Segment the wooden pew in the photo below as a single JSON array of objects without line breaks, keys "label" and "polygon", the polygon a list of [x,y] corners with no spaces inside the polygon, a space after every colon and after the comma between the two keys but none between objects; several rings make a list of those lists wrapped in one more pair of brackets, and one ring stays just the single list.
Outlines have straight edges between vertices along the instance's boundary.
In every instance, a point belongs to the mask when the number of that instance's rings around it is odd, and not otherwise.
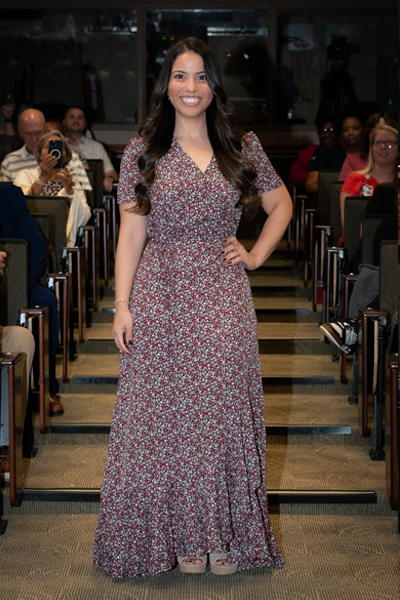
[{"label": "wooden pew", "polygon": [[362,365],[360,386],[359,419],[362,435],[367,438],[370,434],[368,426],[368,397],[372,394],[375,400],[374,431],[374,446],[370,451],[371,460],[383,460],[385,455],[382,431],[383,410],[385,390],[385,357],[387,350],[391,322],[398,307],[398,281],[400,273],[398,261],[398,244],[396,240],[382,242],[381,247],[380,272],[380,310],[366,310],[361,312],[362,324],[362,352],[361,361]]},{"label": "wooden pew", "polygon": [[330,213],[330,204],[331,194],[330,187],[332,182],[337,182],[341,173],[334,169],[319,170],[318,177],[318,201],[316,210],[307,206],[307,199],[305,202],[304,227],[304,234],[303,238],[304,242],[303,262],[304,286],[307,286],[308,280],[308,276],[309,264],[313,262],[314,254],[314,226],[318,224],[325,225],[329,225]]},{"label": "wooden pew", "polygon": [[104,193],[103,184],[104,176],[103,161],[100,159],[88,159],[88,163],[91,171],[91,183],[93,190],[91,194],[91,205],[95,214],[96,224],[100,231],[102,272],[105,284],[103,285],[108,286],[109,271],[108,258],[108,240],[110,239],[109,224],[109,216],[105,207],[104,206]]},{"label": "wooden pew", "polygon": [[7,420],[8,427],[0,429],[0,445],[9,447],[10,483],[10,500],[11,506],[18,506],[21,502],[23,483],[23,431],[25,415],[24,410],[26,406],[26,386],[21,384],[24,380],[25,361],[21,353],[0,353],[0,415],[3,426]]},{"label": "wooden pew", "polygon": [[345,264],[349,264],[359,246],[361,241],[360,232],[360,227],[366,206],[370,198],[360,197],[346,197],[345,202],[345,241],[343,249],[338,249],[334,247],[326,249],[325,289],[323,311],[323,322],[329,322],[331,319],[331,310],[335,318],[341,317],[341,296],[342,274],[345,273]]},{"label": "wooden pew", "polygon": [[[2,282],[0,289],[0,304],[2,308],[0,315],[0,324],[4,326],[11,325],[25,324],[28,318],[36,320],[34,327],[38,330],[33,332],[36,338],[36,354],[38,358],[38,382],[39,400],[40,424],[40,430],[43,434],[47,432],[49,423],[49,353],[48,349],[49,339],[49,308],[30,308],[28,301],[28,249],[26,240],[0,239],[0,248],[7,253],[7,268],[3,271]],[[20,274],[17,278],[14,273]]]},{"label": "wooden pew", "polygon": [[[61,287],[60,296],[60,317],[62,341],[63,365],[63,380],[65,383],[68,379],[68,371],[67,367],[68,355],[72,354],[70,346],[73,346],[73,338],[71,339],[69,335],[70,307],[71,298],[70,289],[70,270],[68,266],[68,252],[66,248],[67,241],[66,232],[66,225],[68,218],[68,203],[66,198],[60,197],[26,196],[28,208],[32,215],[41,214],[46,214],[48,217],[48,236],[45,240],[49,247],[54,249],[55,262],[56,262],[54,271],[50,278],[52,289],[55,291],[57,284]],[[84,316],[83,312],[78,312],[78,316],[80,339],[83,335],[83,322]]]},{"label": "wooden pew", "polygon": [[[373,241],[378,227],[388,215],[364,215],[362,221],[363,225],[362,246],[362,263],[373,265]],[[342,284],[342,309],[341,314],[343,319],[348,317],[350,295],[350,289],[356,282],[358,278],[358,274],[344,274]],[[341,383],[347,384],[346,370],[347,362],[345,353],[341,351]],[[358,359],[357,355],[358,347],[354,353],[353,372],[353,382],[355,383],[358,376],[357,368]],[[358,386],[354,384],[353,389],[353,396],[349,400],[351,404],[357,404],[357,392]]]},{"label": "wooden pew", "polygon": [[340,212],[340,193],[343,183],[339,181],[331,181],[329,188],[329,216],[327,221],[323,224],[315,226],[314,231],[314,244],[312,268],[312,287],[313,311],[317,311],[317,301],[318,287],[325,291],[325,250],[328,247],[333,247],[337,246],[337,242],[341,235]]},{"label": "wooden pew", "polygon": [[398,419],[398,397],[399,375],[399,356],[397,352],[396,354],[387,354],[386,359],[386,369],[385,418],[385,442],[386,464],[386,487],[389,500],[392,510],[398,510],[398,465],[398,430],[399,426]]}]

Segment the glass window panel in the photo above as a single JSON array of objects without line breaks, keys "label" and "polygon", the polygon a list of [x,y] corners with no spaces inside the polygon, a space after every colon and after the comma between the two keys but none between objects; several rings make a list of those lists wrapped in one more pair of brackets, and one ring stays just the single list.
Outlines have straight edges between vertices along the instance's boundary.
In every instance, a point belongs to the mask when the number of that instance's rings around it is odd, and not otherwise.
[{"label": "glass window panel", "polygon": [[215,53],[218,58],[222,71],[226,90],[234,111],[242,123],[265,123],[267,113],[267,80],[268,58],[267,42],[268,36],[268,12],[257,10],[225,10],[221,11],[191,10],[178,11],[170,10],[147,11],[147,104],[166,52],[175,42],[190,36],[199,38],[206,42]]},{"label": "glass window panel", "polygon": [[[3,11],[0,28],[0,46],[1,50],[0,75],[4,97],[8,94],[15,100],[20,110],[35,104],[70,105],[74,104],[85,105],[91,122],[121,123],[137,121],[137,37],[136,10],[126,11],[77,11],[73,13],[62,11],[20,11],[20,17],[13,12]],[[0,102],[5,102],[5,98],[0,98]]]},{"label": "glass window panel", "polygon": [[387,113],[397,112],[397,13],[381,12],[305,11],[281,11],[278,15],[278,54],[275,94],[275,123],[314,124],[318,114],[334,114],[347,102],[355,100],[377,104]]}]

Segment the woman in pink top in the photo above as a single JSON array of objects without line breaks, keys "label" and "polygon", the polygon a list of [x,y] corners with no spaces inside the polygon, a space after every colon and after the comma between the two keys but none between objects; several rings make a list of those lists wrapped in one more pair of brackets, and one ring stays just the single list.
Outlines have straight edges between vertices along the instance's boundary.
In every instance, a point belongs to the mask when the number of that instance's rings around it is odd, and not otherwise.
[{"label": "woman in pink top", "polygon": [[[356,154],[348,154],[346,159],[343,164],[341,171],[339,181],[345,181],[348,175],[353,172],[362,170],[366,168],[368,163],[368,154],[363,152]],[[387,125],[397,129],[397,121],[386,113],[378,112],[370,116],[366,124],[366,133],[370,136],[371,131],[376,127]]]}]

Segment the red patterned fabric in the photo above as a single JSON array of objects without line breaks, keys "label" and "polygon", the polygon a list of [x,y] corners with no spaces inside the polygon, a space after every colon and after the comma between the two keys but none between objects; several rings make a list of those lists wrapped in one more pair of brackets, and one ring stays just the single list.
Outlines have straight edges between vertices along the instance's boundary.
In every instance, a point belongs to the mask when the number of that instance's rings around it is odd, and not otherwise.
[{"label": "red patterned fabric", "polygon": [[349,196],[373,196],[373,191],[378,184],[375,178],[368,174],[352,173],[347,176],[345,181],[341,190],[343,192],[347,192]]},{"label": "red patterned fabric", "polygon": [[[120,376],[101,497],[101,504],[94,546],[94,563],[114,577],[155,575],[176,565],[177,556],[200,556],[210,552],[228,552],[228,559],[238,561],[240,570],[255,567],[282,567],[283,563],[268,516],[265,474],[265,431],[262,383],[258,347],[256,320],[248,278],[242,265],[228,265],[221,252],[226,237],[236,233],[241,212],[235,207],[239,194],[220,172],[213,156],[204,174],[173,138],[170,151],[157,162],[155,178],[150,190],[152,208],[147,220],[149,241],[135,275],[130,300],[130,309],[133,316],[133,357],[121,354]],[[136,162],[144,147],[143,140],[133,139],[124,154],[119,185],[119,203],[135,201],[134,187],[140,176]],[[255,135],[249,133],[243,151],[257,166],[259,192],[266,192],[282,185]]]}]

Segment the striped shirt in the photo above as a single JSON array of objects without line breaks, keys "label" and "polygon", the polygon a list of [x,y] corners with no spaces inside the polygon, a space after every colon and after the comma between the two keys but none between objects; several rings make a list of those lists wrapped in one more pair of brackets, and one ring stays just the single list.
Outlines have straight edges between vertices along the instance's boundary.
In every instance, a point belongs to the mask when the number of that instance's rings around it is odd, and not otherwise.
[{"label": "striped shirt", "polygon": [[[0,181],[7,182],[14,182],[16,176],[18,172],[24,169],[35,169],[38,165],[33,155],[27,152],[25,144],[23,147],[18,150],[7,155],[1,164],[0,169]],[[85,171],[77,154],[72,150],[72,158],[68,165],[68,169],[73,176],[81,185],[84,190],[91,191],[92,189]]]},{"label": "striped shirt", "polygon": [[101,143],[94,140],[90,139],[83,135],[80,140],[76,143],[69,142],[71,150],[78,151],[87,159],[101,159],[103,162],[103,170],[104,174],[112,170],[115,170],[106,151],[104,147]]}]

